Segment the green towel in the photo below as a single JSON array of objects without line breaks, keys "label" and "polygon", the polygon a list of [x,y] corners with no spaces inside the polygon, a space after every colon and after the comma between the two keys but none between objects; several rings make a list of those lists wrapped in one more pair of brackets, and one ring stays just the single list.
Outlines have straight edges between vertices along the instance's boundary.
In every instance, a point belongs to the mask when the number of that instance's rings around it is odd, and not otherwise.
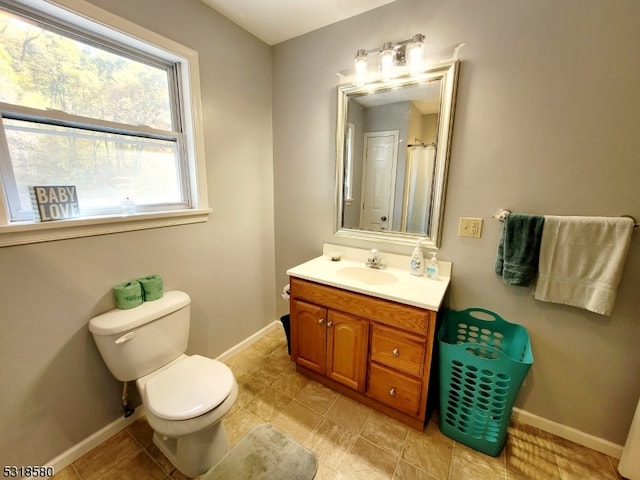
[{"label": "green towel", "polygon": [[495,265],[495,272],[503,277],[504,284],[520,286],[528,286],[537,274],[542,233],[544,222],[544,216],[522,214],[508,214],[505,219],[502,234],[499,245]]}]

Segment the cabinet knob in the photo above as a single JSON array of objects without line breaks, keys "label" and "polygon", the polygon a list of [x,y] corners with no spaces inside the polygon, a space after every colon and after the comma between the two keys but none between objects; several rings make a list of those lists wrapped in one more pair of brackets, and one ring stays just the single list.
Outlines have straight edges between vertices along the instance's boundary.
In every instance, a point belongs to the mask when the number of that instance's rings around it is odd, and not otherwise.
[{"label": "cabinet knob", "polygon": [[332,321],[328,321],[327,323],[327,327],[330,327],[328,328],[332,327],[333,323]]},{"label": "cabinet knob", "polygon": [[389,391],[389,395],[392,397],[395,397],[396,393],[395,388],[391,388]]},{"label": "cabinet knob", "polygon": [[393,356],[397,357],[399,356],[399,352],[398,348],[394,348],[392,351]]},{"label": "cabinet knob", "polygon": [[322,325],[324,323],[324,319],[320,318],[318,321],[318,324]]}]

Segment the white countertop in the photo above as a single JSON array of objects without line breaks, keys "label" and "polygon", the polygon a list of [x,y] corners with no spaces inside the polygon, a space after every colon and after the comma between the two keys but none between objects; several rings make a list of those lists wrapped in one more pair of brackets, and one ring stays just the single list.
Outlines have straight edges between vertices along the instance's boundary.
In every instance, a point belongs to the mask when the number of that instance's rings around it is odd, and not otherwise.
[{"label": "white countertop", "polygon": [[[409,256],[380,252],[383,262],[387,267],[381,270],[370,269],[364,266],[369,254],[369,250],[325,244],[322,255],[287,270],[287,275],[347,290],[435,311],[439,310],[450,281],[452,263],[438,260],[440,268],[440,278],[436,280],[429,279],[425,276],[412,275],[409,270]],[[332,261],[333,255],[340,255],[341,261]]]}]

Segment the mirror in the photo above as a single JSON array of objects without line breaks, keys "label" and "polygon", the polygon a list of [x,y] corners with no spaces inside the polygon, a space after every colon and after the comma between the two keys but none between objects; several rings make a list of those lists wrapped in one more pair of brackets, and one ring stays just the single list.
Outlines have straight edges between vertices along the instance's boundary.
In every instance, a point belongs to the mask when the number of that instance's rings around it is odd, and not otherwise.
[{"label": "mirror", "polygon": [[440,64],[418,75],[373,83],[362,86],[342,85],[338,87],[336,183],[336,235],[364,239],[414,245],[418,237],[423,239],[423,245],[432,248],[439,248],[443,214],[459,62],[457,60]]}]

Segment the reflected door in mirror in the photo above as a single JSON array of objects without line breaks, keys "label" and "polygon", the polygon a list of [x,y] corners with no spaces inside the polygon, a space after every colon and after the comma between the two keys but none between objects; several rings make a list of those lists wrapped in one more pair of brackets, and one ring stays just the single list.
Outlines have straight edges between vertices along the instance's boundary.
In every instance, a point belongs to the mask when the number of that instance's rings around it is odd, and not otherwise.
[{"label": "reflected door in mirror", "polygon": [[387,230],[392,221],[395,191],[395,174],[398,157],[397,151],[399,131],[389,131],[387,132],[371,132],[365,134],[365,142],[363,168],[363,181],[362,188],[363,196],[360,228],[373,231],[380,231]]}]

